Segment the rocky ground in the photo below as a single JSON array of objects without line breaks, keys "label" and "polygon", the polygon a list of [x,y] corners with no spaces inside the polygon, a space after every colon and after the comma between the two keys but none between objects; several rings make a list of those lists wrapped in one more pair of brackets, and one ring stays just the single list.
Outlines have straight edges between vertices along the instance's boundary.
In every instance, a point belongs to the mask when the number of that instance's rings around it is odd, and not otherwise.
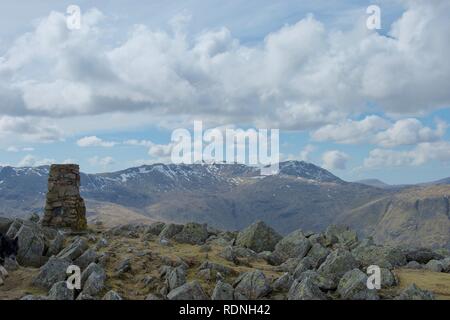
[{"label": "rocky ground", "polygon": [[[9,274],[0,276],[0,299],[26,299],[30,300],[53,299],[71,300],[96,299],[114,300],[129,299],[145,300],[168,299],[172,300],[211,299],[221,300],[246,299],[280,299],[299,300],[322,299],[450,299],[450,255],[448,251],[413,248],[404,248],[376,245],[369,239],[359,240],[354,231],[344,227],[331,226],[321,234],[297,230],[283,238],[262,222],[257,222],[240,232],[224,232],[193,223],[182,225],[160,223],[146,224],[130,224],[109,228],[98,222],[85,232],[77,234],[41,227],[35,217],[30,220],[0,220],[0,232],[19,239],[18,264],[11,260],[4,262]],[[366,287],[368,265],[377,265],[381,268],[382,290],[370,290]],[[68,265],[78,265],[81,270],[81,290],[68,290],[66,283]]]}]

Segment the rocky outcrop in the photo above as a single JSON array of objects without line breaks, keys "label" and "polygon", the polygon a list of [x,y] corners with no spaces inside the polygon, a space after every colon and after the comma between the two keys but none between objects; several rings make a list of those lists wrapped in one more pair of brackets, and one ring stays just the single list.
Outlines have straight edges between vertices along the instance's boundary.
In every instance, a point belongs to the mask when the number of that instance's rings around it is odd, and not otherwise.
[{"label": "rocky outcrop", "polygon": [[267,295],[271,290],[269,282],[263,272],[259,270],[244,273],[238,277],[234,284],[235,292],[235,299],[240,300],[250,300],[259,299]]},{"label": "rocky outcrop", "polygon": [[78,165],[51,165],[48,180],[48,192],[46,198],[45,212],[42,221],[43,226],[62,228],[69,228],[73,230],[83,230],[87,228],[86,211],[84,200],[80,197],[80,174]]}]

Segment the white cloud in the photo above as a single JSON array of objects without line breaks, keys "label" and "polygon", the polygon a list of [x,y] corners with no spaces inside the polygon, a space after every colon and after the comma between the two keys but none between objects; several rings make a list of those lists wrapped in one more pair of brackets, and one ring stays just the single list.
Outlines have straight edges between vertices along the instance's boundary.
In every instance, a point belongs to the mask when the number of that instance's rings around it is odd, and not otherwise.
[{"label": "white cloud", "polygon": [[51,165],[52,163],[56,163],[54,159],[50,159],[44,158],[45,159],[40,159],[30,154],[28,154],[22,159],[21,159],[17,165],[19,167],[33,167],[38,166]]},{"label": "white cloud", "polygon": [[11,152],[15,153],[20,152],[30,152],[34,151],[34,148],[30,147],[24,147],[20,148],[15,146],[11,146],[6,149],[7,152]]},{"label": "white cloud", "polygon": [[0,114],[0,142],[9,143],[12,141],[23,142],[32,142],[47,143],[62,140],[64,135],[62,131],[56,126],[50,123],[50,121],[41,119],[35,119],[31,117],[23,117],[1,116]]},{"label": "white cloud", "polygon": [[374,141],[381,146],[386,147],[393,147],[403,145],[414,145],[423,142],[433,142],[442,138],[446,132],[447,124],[441,121],[437,121],[437,126],[435,130],[428,127],[424,127],[420,121],[416,119],[411,118],[407,119],[403,119],[396,122],[392,127],[385,131],[377,134]]},{"label": "white cloud", "polygon": [[88,158],[89,163],[93,166],[99,166],[106,167],[111,165],[115,163],[115,161],[112,157],[108,156],[104,157],[95,156],[89,159]]},{"label": "white cloud", "polygon": [[[152,30],[142,25],[136,26],[125,40],[111,42],[107,31],[101,23],[106,19],[98,10],[86,11],[83,16],[83,29],[79,32],[71,32],[65,27],[65,14],[53,12],[40,21],[34,30],[17,39],[0,59],[0,95],[12,103],[0,107],[0,114],[57,117],[152,110],[154,115],[181,116],[212,118],[220,122],[249,123],[269,127],[302,130],[336,123],[344,119],[365,113],[367,102],[373,102],[385,113],[401,115],[422,114],[450,105],[450,66],[447,61],[450,44],[448,40],[450,2],[437,0],[432,3],[428,1],[408,1],[406,11],[393,25],[387,36],[367,30],[363,21],[358,21],[347,31],[327,30],[324,24],[311,16],[268,34],[263,42],[252,45],[242,45],[227,28],[203,31],[199,34],[186,34],[186,19],[174,19],[175,32]],[[51,73],[47,72],[49,65],[56,67]]]},{"label": "white cloud", "polygon": [[310,157],[311,153],[315,151],[316,150],[315,146],[308,144],[301,150],[299,156],[299,160],[304,161],[310,161]]},{"label": "white cloud", "polygon": [[346,153],[336,150],[331,150],[333,151],[328,151],[323,154],[322,159],[323,163],[322,165],[325,169],[332,170],[342,170],[346,169],[347,163],[350,158]]},{"label": "white cloud", "polygon": [[444,122],[440,120],[436,120],[436,129],[424,126],[418,119],[412,118],[402,119],[392,123],[387,120],[380,117],[372,115],[367,117],[360,121],[350,120],[341,123],[326,125],[311,133],[312,138],[317,141],[332,141],[343,144],[351,144],[370,143],[385,147],[394,147],[404,145],[413,145],[424,142],[433,142],[439,140],[445,135],[448,125]]},{"label": "white cloud", "polygon": [[105,141],[100,138],[96,136],[87,136],[77,140],[77,145],[81,147],[112,147],[116,145],[116,143],[111,141]]},{"label": "white cloud", "polygon": [[450,163],[450,143],[446,141],[439,141],[437,142],[428,142],[419,144],[412,149],[404,151],[405,150],[379,149],[375,149],[370,152],[368,157],[364,161],[364,168],[372,168],[404,166],[417,166],[425,164],[430,161],[438,161],[444,163]]}]

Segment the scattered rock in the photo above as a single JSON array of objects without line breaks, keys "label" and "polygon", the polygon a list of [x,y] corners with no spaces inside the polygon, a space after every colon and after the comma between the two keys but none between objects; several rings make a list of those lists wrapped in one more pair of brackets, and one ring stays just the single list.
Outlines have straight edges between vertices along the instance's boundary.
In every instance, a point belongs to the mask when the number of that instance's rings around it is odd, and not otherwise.
[{"label": "scattered rock", "polygon": [[300,282],[307,278],[311,279],[321,290],[335,290],[337,287],[337,282],[332,278],[325,275],[320,274],[317,272],[312,270],[308,270],[301,274],[296,280]]},{"label": "scattered rock", "polygon": [[156,222],[146,227],[145,234],[150,234],[155,236],[159,236],[163,229],[165,228],[166,224],[162,222]]},{"label": "scattered rock", "polygon": [[379,298],[376,289],[368,289],[367,284],[368,279],[367,275],[358,269],[354,269],[344,274],[344,275],[339,282],[338,286],[337,291],[342,298],[348,300],[378,300]]},{"label": "scattered rock", "polygon": [[234,300],[234,291],[233,287],[229,284],[221,281],[218,281],[213,291],[212,295],[211,300]]},{"label": "scattered rock", "polygon": [[93,271],[89,276],[84,284],[82,293],[87,294],[87,295],[96,296],[102,292],[105,288],[106,273],[102,272],[98,273],[99,272]]},{"label": "scattered rock", "polygon": [[118,264],[115,269],[117,275],[119,276],[125,273],[127,273],[131,271],[132,270],[131,263],[131,259],[129,258],[127,258],[118,263]]},{"label": "scattered rock", "polygon": [[156,301],[161,300],[163,299],[158,296],[154,294],[151,293],[147,295],[145,299],[146,300],[152,300]]},{"label": "scattered rock", "polygon": [[325,233],[325,237],[331,244],[340,243],[348,248],[352,248],[354,246],[358,243],[358,238],[356,232],[352,230],[347,226],[335,225],[331,225],[326,229]]},{"label": "scattered rock", "polygon": [[78,266],[82,269],[84,269],[90,264],[94,262],[97,262],[98,257],[97,253],[93,250],[91,249],[87,249],[83,254],[74,261],[74,264]]},{"label": "scattered rock", "polygon": [[66,259],[72,261],[76,260],[79,257],[88,249],[88,245],[86,240],[82,238],[78,237],[77,237],[65,248],[56,256],[59,258]]},{"label": "scattered rock", "polygon": [[423,290],[418,287],[414,284],[412,284],[405,289],[394,299],[399,300],[435,300],[434,294],[426,290]]},{"label": "scattered rock", "polygon": [[314,282],[309,278],[307,277],[301,281],[295,280],[292,285],[288,293],[288,300],[326,300],[327,298],[326,296]]},{"label": "scattered rock", "polygon": [[285,273],[277,279],[274,282],[272,286],[274,291],[288,291],[291,287],[294,281],[294,279],[288,272]]},{"label": "scattered rock", "polygon": [[66,281],[62,281],[55,283],[51,288],[48,294],[48,300],[74,300],[74,291],[67,288],[67,284]]},{"label": "scattered rock", "polygon": [[19,269],[19,266],[16,260],[9,257],[7,257],[4,262],[4,266],[7,271],[14,271]]},{"label": "scattered rock", "polygon": [[27,295],[23,297],[19,300],[37,301],[48,300],[48,297],[44,296],[36,295]]},{"label": "scattered rock", "polygon": [[186,283],[186,273],[184,269],[180,267],[178,267],[173,269],[168,273],[166,278],[167,280],[169,291],[170,291],[183,285]]},{"label": "scattered rock", "polygon": [[328,256],[321,266],[318,268],[318,272],[326,275],[331,277],[336,280],[340,278],[347,272],[354,269],[359,267],[359,263],[355,259],[349,251],[342,249],[337,249],[328,255]]},{"label": "scattered rock", "polygon": [[52,256],[45,265],[41,267],[39,272],[37,276],[32,281],[33,285],[44,288],[48,290],[56,283],[66,280],[67,276],[66,270],[70,266],[70,262],[64,259],[59,258]]},{"label": "scattered rock", "polygon": [[192,281],[192,282],[187,283],[173,290],[168,293],[167,298],[170,300],[208,300],[208,297],[203,290],[203,289],[200,284],[196,281]]},{"label": "scattered rock", "polygon": [[410,269],[422,269],[423,267],[423,265],[422,265],[416,261],[412,261],[408,262],[405,266],[405,268]]},{"label": "scattered rock", "polygon": [[371,265],[376,265],[380,267],[391,269],[396,267],[403,266],[407,263],[405,254],[401,249],[393,247],[386,246],[382,246],[370,245],[361,244],[352,251],[353,256],[355,257],[362,266],[367,267]]},{"label": "scattered rock", "polygon": [[261,221],[257,221],[239,233],[236,240],[236,245],[248,248],[258,253],[264,251],[273,251],[276,244],[281,240],[281,236],[270,227]]},{"label": "scattered rock", "polygon": [[427,269],[434,272],[442,272],[444,268],[444,267],[441,261],[435,260],[431,260],[425,265],[425,269]]},{"label": "scattered rock", "polygon": [[318,268],[325,260],[328,255],[330,254],[331,250],[322,246],[320,243],[314,243],[308,253],[306,257],[310,258],[313,262],[314,268]]},{"label": "scattered rock", "polygon": [[17,259],[18,263],[23,266],[38,267],[42,266],[46,261],[45,257],[43,257],[45,246],[44,235],[40,232],[38,228],[32,228],[23,224],[17,233],[19,250],[18,249]]},{"label": "scattered rock", "polygon": [[381,286],[383,289],[392,287],[397,285],[398,283],[398,281],[395,275],[389,269],[385,268],[380,268],[381,274]]},{"label": "scattered rock", "polygon": [[312,258],[308,257],[304,257],[299,263],[295,269],[293,273],[293,275],[295,279],[298,279],[301,274],[306,271],[309,270],[315,269],[316,264],[314,260]]},{"label": "scattered rock", "polygon": [[301,230],[296,230],[280,240],[276,245],[274,255],[280,257],[283,262],[290,258],[302,258],[306,256],[311,247],[311,243],[309,239],[305,237],[305,236]]},{"label": "scattered rock", "polygon": [[408,262],[412,261],[416,261],[421,264],[425,264],[429,262],[431,260],[439,260],[443,259],[443,256],[439,254],[428,248],[414,248],[406,251],[406,258]]},{"label": "scattered rock", "polygon": [[174,236],[174,240],[180,243],[185,243],[195,245],[200,245],[205,243],[209,236],[206,224],[190,223],[184,225],[183,229],[178,233]]},{"label": "scattered rock", "polygon": [[159,236],[160,239],[171,239],[177,234],[183,230],[183,226],[182,225],[172,224],[166,224],[160,233]]},{"label": "scattered rock", "polygon": [[98,274],[103,274],[106,278],[106,274],[103,268],[97,264],[96,263],[92,263],[82,272],[81,277],[81,284],[83,287],[85,283],[90,275],[95,272]]},{"label": "scattered rock", "polygon": [[271,289],[269,282],[265,276],[264,273],[259,270],[255,270],[244,273],[238,277],[234,284],[235,292],[235,299],[240,300],[253,300],[261,298],[265,296],[270,293]]}]

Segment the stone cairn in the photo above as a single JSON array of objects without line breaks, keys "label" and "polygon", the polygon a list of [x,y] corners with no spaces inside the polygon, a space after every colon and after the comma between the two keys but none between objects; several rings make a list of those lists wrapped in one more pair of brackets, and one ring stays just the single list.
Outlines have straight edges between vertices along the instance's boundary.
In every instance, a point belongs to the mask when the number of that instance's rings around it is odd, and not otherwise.
[{"label": "stone cairn", "polygon": [[86,229],[87,225],[85,204],[83,199],[80,195],[80,182],[79,165],[69,164],[65,165],[51,165],[48,180],[48,191],[46,199],[45,212],[42,221],[42,225],[50,227],[63,228],[69,228],[76,231],[80,231]]}]

